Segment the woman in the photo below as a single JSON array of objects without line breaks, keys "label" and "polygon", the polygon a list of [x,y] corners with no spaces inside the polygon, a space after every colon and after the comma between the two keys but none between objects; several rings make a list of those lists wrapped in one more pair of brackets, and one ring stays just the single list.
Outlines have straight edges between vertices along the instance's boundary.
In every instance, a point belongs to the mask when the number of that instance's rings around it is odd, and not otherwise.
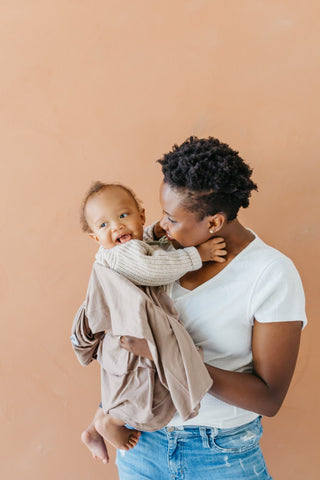
[{"label": "woman", "polygon": [[[175,245],[183,247],[198,245],[215,236],[224,237],[228,252],[226,263],[205,263],[201,269],[187,274],[172,286],[171,296],[183,322],[196,344],[203,348],[206,366],[213,379],[213,386],[202,402],[199,415],[183,424],[176,415],[165,429],[151,433],[142,433],[137,447],[117,457],[120,480],[139,479],[165,480],[172,479],[231,480],[270,479],[259,445],[262,430],[260,420],[262,415],[274,416],[283,402],[293,374],[298,353],[301,331],[306,322],[304,307],[304,296],[300,278],[293,264],[287,257],[267,245],[252,231],[245,228],[237,219],[238,209],[248,207],[251,191],[258,189],[251,179],[252,170],[230,147],[213,138],[201,139],[191,137],[159,160],[164,176],[160,197],[163,213],[160,226]],[[144,341],[122,336],[121,343],[123,347],[141,356],[150,356]],[[156,224],[155,236],[161,235]]]}]

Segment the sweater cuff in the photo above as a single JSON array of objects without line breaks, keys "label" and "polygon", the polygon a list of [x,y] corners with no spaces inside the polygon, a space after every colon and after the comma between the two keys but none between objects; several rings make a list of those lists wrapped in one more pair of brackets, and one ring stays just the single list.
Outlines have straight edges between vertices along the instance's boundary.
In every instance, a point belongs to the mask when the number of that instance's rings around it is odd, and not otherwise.
[{"label": "sweater cuff", "polygon": [[189,256],[192,264],[193,270],[197,270],[201,268],[202,266],[202,260],[198,251],[196,247],[187,247],[183,249]]}]

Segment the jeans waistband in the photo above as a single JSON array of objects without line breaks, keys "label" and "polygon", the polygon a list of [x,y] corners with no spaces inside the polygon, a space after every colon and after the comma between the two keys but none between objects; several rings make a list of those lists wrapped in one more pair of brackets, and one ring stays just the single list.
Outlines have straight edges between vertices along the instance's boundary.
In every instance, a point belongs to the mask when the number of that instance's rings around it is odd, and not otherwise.
[{"label": "jeans waistband", "polygon": [[261,423],[261,415],[256,418],[248,423],[242,424],[238,426],[225,428],[206,426],[191,426],[187,425],[183,426],[170,426],[163,428],[167,433],[180,432],[192,433],[197,434],[198,432],[201,436],[201,432],[205,431],[209,431],[212,435],[216,436],[218,434],[227,434],[248,428],[252,425],[259,424]]}]

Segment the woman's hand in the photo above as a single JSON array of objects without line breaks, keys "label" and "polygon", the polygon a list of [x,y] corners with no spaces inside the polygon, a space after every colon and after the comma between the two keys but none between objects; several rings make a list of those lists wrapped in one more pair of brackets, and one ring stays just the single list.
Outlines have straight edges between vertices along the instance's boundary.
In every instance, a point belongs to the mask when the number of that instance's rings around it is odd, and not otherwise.
[{"label": "woman's hand", "polygon": [[121,336],[119,340],[120,346],[130,352],[137,356],[139,356],[147,358],[151,360],[153,360],[151,353],[149,349],[147,341],[144,339],[140,339],[135,337],[127,336]]}]

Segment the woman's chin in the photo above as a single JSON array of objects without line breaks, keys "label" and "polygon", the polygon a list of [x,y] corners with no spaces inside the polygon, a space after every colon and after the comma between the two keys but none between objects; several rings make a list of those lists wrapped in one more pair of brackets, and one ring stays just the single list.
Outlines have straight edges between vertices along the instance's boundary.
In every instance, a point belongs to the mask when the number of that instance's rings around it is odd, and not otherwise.
[{"label": "woman's chin", "polygon": [[173,238],[172,239],[172,240],[168,238],[168,239],[174,248],[177,249],[183,248],[183,246]]}]

